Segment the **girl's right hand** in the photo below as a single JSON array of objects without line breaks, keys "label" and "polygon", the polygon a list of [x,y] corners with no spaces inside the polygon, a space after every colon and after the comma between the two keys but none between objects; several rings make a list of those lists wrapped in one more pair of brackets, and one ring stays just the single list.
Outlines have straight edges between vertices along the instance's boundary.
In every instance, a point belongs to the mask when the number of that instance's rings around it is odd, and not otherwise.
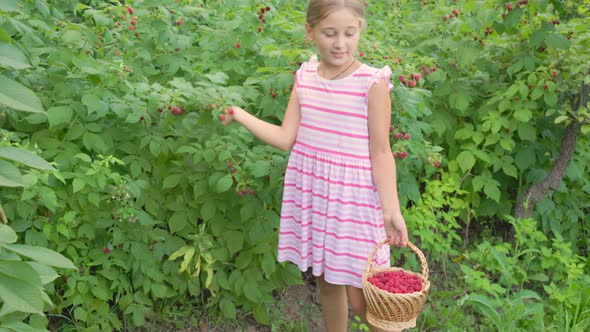
[{"label": "girl's right hand", "polygon": [[236,106],[232,106],[222,111],[224,112],[223,113],[219,115],[219,119],[224,126],[228,125],[232,122],[233,122],[236,111],[236,109],[240,109]]}]

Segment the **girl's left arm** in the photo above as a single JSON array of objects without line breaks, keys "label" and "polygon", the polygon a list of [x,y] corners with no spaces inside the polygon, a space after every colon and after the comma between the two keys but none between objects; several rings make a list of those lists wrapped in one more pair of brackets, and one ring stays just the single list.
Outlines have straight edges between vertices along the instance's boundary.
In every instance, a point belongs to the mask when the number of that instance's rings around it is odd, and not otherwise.
[{"label": "girl's left arm", "polygon": [[387,236],[391,239],[390,243],[398,247],[402,247],[406,246],[408,239],[406,224],[401,212],[397,190],[397,181],[395,160],[392,153],[389,138],[389,132],[391,120],[391,101],[388,88],[388,84],[386,80],[377,80],[370,88],[368,94],[368,116],[369,144],[372,167],[372,173],[379,194]]}]

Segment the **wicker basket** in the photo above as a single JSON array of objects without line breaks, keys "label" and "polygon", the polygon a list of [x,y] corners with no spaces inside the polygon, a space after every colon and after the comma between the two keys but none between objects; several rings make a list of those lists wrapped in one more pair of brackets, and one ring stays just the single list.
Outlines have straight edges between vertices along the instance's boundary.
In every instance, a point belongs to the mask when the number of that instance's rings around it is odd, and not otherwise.
[{"label": "wicker basket", "polygon": [[[367,303],[367,318],[368,322],[377,327],[388,330],[393,329],[397,330],[415,327],[417,317],[421,311],[426,300],[430,285],[428,278],[428,269],[426,260],[424,255],[416,246],[409,242],[408,245],[418,256],[422,267],[422,274],[417,273],[394,267],[379,267],[375,268],[374,257],[379,248],[389,242],[386,240],[377,245],[369,257],[365,271],[362,276],[362,287]],[[367,279],[380,272],[389,271],[397,271],[401,270],[406,273],[419,276],[422,281],[422,287],[421,291],[412,293],[398,294],[391,293],[381,289],[370,283]]]}]

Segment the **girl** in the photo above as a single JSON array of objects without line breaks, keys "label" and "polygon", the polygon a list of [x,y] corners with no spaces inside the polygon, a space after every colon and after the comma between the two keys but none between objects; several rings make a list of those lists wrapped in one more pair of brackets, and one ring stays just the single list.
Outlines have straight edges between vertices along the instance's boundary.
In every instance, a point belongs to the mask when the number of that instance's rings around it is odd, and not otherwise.
[{"label": "girl", "polygon": [[[310,267],[319,284],[323,317],[327,332],[347,332],[348,298],[354,312],[366,322],[366,304],[362,291],[361,278],[369,255],[379,241],[389,237],[391,245],[405,247],[408,240],[406,225],[400,209],[396,186],[396,168],[389,141],[391,106],[389,94],[391,69],[387,66],[378,70],[355,59],[359,39],[364,23],[364,0],[310,0],[308,7],[305,29],[308,38],[314,42],[319,53],[319,61],[315,55],[296,72],[294,85],[282,124],[278,126],[262,121],[239,107],[233,106],[225,111],[224,126],[236,120],[264,142],[291,153],[285,176],[279,235],[278,261],[292,261],[304,272]],[[383,246],[376,256],[376,265],[390,266],[389,247]],[[373,332],[380,330],[371,326]]]}]

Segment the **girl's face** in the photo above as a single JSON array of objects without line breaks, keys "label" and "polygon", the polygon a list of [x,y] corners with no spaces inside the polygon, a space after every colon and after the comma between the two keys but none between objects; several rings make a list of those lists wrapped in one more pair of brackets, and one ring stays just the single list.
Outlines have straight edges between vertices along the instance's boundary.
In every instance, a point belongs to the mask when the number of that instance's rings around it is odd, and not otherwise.
[{"label": "girl's face", "polygon": [[306,23],[306,30],[308,38],[314,41],[319,52],[323,65],[335,69],[345,66],[351,63],[352,59],[356,53],[361,30],[361,20],[354,12],[347,8],[343,8],[334,11],[322,20],[313,28]]}]

